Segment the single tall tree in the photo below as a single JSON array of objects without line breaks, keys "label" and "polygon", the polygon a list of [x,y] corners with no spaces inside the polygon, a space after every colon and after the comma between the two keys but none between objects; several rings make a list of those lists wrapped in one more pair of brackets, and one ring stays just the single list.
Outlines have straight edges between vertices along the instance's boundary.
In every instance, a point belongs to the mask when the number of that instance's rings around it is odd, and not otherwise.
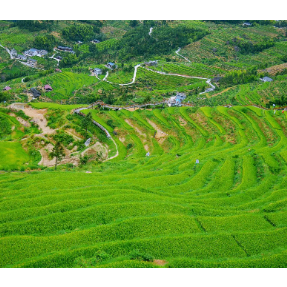
[{"label": "single tall tree", "polygon": [[50,152],[50,157],[54,158],[55,156],[56,158],[55,167],[55,171],[57,168],[58,161],[60,161],[65,155],[64,149],[62,145],[59,141],[57,141],[51,153]]}]

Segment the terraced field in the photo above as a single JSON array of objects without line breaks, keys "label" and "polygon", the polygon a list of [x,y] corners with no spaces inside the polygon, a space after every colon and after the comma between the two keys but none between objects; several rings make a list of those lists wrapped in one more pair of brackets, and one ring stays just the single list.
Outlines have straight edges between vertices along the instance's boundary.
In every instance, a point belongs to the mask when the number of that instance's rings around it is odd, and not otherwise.
[{"label": "terraced field", "polygon": [[31,158],[23,148],[19,141],[24,135],[24,128],[20,124],[14,117],[0,111],[0,170],[11,170],[16,169],[20,170],[25,164],[30,162]]},{"label": "terraced field", "polygon": [[[174,108],[134,111],[92,111],[93,118],[112,132],[113,128],[106,123],[111,119],[118,135],[112,134],[118,146],[119,156],[96,167],[89,174],[77,171],[18,173],[8,173],[0,175],[0,267],[74,267],[78,266],[95,267],[287,267],[287,191],[286,187],[287,155],[287,114],[261,110],[253,107],[215,108]],[[151,156],[144,156],[148,150]]]},{"label": "terraced field", "polygon": [[85,74],[78,74],[70,72],[65,72],[58,74],[54,74],[43,79],[40,79],[34,82],[33,81],[33,85],[42,86],[46,84],[50,84],[54,90],[51,92],[45,93],[45,96],[50,98],[54,100],[63,99],[67,99],[71,98],[71,95],[75,94],[77,90],[82,88],[86,86],[89,86],[98,82],[98,81],[95,77],[91,77]]}]

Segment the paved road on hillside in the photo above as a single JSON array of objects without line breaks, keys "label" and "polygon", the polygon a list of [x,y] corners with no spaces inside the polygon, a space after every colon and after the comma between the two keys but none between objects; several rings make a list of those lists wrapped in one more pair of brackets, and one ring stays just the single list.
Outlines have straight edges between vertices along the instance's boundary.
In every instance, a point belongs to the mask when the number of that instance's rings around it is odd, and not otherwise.
[{"label": "paved road on hillside", "polygon": [[180,47],[175,53],[179,56],[185,59],[186,61],[191,62],[189,59],[180,54],[179,55],[179,51],[182,49]]}]

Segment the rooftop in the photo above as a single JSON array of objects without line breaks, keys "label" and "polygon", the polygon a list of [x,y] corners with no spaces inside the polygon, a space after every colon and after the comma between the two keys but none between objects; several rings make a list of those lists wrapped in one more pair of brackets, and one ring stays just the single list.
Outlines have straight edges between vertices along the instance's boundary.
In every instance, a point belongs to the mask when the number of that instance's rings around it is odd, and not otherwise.
[{"label": "rooftop", "polygon": [[52,87],[51,86],[47,84],[47,85],[44,86],[44,89],[47,90],[52,90]]}]

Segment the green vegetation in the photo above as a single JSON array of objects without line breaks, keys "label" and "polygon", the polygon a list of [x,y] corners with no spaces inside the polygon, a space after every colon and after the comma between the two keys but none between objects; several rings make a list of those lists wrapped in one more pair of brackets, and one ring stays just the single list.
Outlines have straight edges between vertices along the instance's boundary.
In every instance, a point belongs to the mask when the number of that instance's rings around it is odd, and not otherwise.
[{"label": "green vegetation", "polygon": [[[111,132],[115,130],[117,134],[112,134],[120,154],[110,161],[87,167],[93,173],[87,174],[79,170],[67,171],[64,166],[59,166],[57,171],[48,170],[31,174],[9,173],[1,175],[1,194],[6,198],[0,203],[1,267],[16,267],[286,267],[286,180],[287,156],[286,152],[287,134],[286,116],[282,113],[275,114],[252,107],[241,107],[229,108],[177,108],[146,110],[132,112],[124,111],[85,110],[86,115],[91,112],[92,117]],[[57,139],[63,142],[68,139],[59,134]],[[158,128],[166,134],[158,138]],[[145,157],[146,147],[150,152],[150,157]]]},{"label": "green vegetation", "polygon": [[[251,26],[245,27],[242,21],[127,21],[96,21],[92,20],[68,21],[33,21],[2,22],[0,33],[0,44],[19,53],[31,48],[45,49],[50,52],[44,57],[34,57],[38,62],[38,69],[25,66],[16,59],[11,59],[6,49],[0,48],[0,267],[18,267],[143,268],[238,267],[287,268],[287,235],[287,178],[287,112],[270,109],[274,104],[282,109],[287,105],[286,53],[287,49],[285,21],[250,21]],[[41,92],[41,96],[27,103],[34,109],[41,109],[33,121],[23,112],[6,108],[14,102],[28,102],[31,98],[29,91],[33,86]],[[186,93],[185,107],[148,106],[134,111],[134,104],[162,102],[179,92]],[[81,114],[72,114],[74,109],[87,106],[97,101],[131,108],[115,110],[98,106],[83,110]],[[52,49],[55,45],[70,46],[76,54]],[[111,134],[111,140],[92,120],[103,126]],[[118,67],[111,70],[104,65],[113,61]],[[264,82],[259,79],[265,76],[272,77],[272,82]],[[133,84],[134,67],[139,64],[137,75]],[[102,74],[94,75],[94,68],[102,68]],[[62,56],[59,65],[52,56]],[[205,93],[211,82],[216,87]],[[44,91],[47,84],[52,87],[52,91]],[[91,39],[99,39],[101,43],[91,43]],[[1,91],[7,86],[12,88],[7,91]]]}]

